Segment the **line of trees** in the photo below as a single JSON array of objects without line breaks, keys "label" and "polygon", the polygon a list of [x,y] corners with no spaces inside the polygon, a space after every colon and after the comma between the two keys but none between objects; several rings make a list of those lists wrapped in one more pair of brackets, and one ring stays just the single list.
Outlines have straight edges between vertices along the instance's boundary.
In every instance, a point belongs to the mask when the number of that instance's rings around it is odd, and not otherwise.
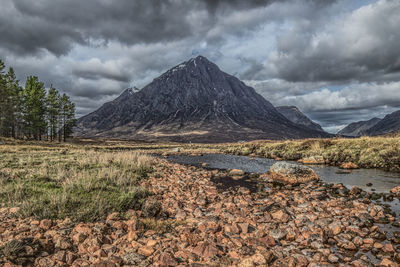
[{"label": "line of trees", "polygon": [[42,82],[35,76],[29,76],[26,81],[25,88],[21,86],[16,78],[13,68],[11,66],[6,73],[5,63],[0,60],[0,136],[17,138],[18,139],[52,140],[65,141],[72,133],[72,129],[76,122],[75,115],[75,105],[66,94],[61,94],[52,86],[47,90]]}]

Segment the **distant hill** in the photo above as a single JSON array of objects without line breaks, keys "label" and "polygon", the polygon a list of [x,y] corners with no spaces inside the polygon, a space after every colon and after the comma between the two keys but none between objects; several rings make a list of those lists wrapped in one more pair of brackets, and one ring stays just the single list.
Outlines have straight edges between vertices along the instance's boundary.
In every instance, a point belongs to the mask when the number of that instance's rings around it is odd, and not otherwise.
[{"label": "distant hill", "polygon": [[368,135],[367,132],[370,128],[374,126],[382,120],[378,118],[373,118],[373,119],[366,121],[361,121],[352,123],[347,126],[338,132],[338,134],[348,136],[355,136],[353,137],[359,136]]},{"label": "distant hill", "polygon": [[400,110],[387,115],[380,121],[372,127],[367,130],[366,133],[368,135],[373,136],[391,133],[395,133],[400,131]]},{"label": "distant hill", "polygon": [[116,99],[105,104],[97,110],[79,119],[75,131],[76,136],[132,139],[141,140],[163,140],[183,142],[231,142],[244,140],[265,139],[285,139],[319,137],[327,137],[331,135],[292,122],[276,110],[274,106],[254,90],[235,77],[222,71],[205,57],[199,56],[170,69],[141,90],[137,92],[131,89],[127,89]]},{"label": "distant hill", "polygon": [[314,122],[310,119],[295,106],[281,106],[276,108],[276,109],[288,119],[294,123],[306,126],[308,128],[318,131],[324,132],[324,131],[320,125]]}]

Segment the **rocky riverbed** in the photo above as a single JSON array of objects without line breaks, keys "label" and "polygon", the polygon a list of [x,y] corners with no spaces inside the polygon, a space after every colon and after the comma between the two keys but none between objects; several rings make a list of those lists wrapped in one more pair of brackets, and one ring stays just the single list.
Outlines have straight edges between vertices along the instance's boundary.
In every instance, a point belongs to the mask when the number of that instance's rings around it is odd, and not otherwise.
[{"label": "rocky riverbed", "polygon": [[4,208],[0,210],[0,239],[1,253],[0,263],[4,266],[26,265],[53,266],[265,266],[398,266],[400,235],[392,226],[390,233],[384,232],[388,225],[397,225],[398,221],[389,210],[371,201],[372,195],[356,187],[350,190],[341,185],[329,185],[320,181],[313,181],[298,185],[286,185],[272,181],[269,176],[245,175],[231,178],[226,171],[210,170],[170,163],[158,158],[154,174],[142,184],[154,193],[147,201],[141,211],[132,211],[125,214],[110,214],[105,222],[74,224],[67,219],[63,221],[39,220],[32,218],[19,218],[15,216],[18,208]]}]

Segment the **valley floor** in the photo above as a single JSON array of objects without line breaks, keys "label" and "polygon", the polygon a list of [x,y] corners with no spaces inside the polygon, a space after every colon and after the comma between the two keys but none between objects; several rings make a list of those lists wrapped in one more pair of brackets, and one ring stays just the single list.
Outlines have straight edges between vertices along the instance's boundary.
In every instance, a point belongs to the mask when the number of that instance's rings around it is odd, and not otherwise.
[{"label": "valley floor", "polygon": [[[162,158],[139,154],[135,151],[179,153],[172,145],[93,144],[69,145],[0,145],[0,175],[2,186],[0,197],[2,207],[0,211],[0,263],[4,266],[24,265],[49,266],[267,266],[339,266],[397,266],[399,259],[400,232],[395,230],[399,222],[387,208],[373,203],[371,199],[373,195],[356,188],[349,190],[340,185],[329,185],[319,181],[297,186],[285,185],[271,181],[267,175],[254,175],[232,178],[227,171],[210,170],[171,163]],[[222,150],[222,147],[192,145],[183,148],[186,152],[195,153]],[[249,184],[257,180],[256,189]]]}]

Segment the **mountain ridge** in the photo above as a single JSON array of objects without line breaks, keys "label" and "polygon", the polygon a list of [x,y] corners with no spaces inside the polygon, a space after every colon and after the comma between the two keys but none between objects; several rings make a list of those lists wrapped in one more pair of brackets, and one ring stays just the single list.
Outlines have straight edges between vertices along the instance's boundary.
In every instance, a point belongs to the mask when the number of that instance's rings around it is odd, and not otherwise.
[{"label": "mountain ridge", "polygon": [[346,136],[359,137],[357,136],[367,135],[367,131],[381,121],[381,119],[379,118],[372,118],[372,119],[365,121],[360,121],[351,123],[344,128],[338,132],[338,134]]},{"label": "mountain ridge", "polygon": [[385,117],[372,127],[367,130],[366,133],[367,135],[374,136],[393,133],[400,132],[400,110],[399,110],[385,116]]},{"label": "mountain ridge", "polygon": [[314,130],[324,132],[323,128],[318,124],[313,121],[309,118],[295,106],[279,106],[275,108],[288,119],[293,122],[297,124],[303,125]]}]

